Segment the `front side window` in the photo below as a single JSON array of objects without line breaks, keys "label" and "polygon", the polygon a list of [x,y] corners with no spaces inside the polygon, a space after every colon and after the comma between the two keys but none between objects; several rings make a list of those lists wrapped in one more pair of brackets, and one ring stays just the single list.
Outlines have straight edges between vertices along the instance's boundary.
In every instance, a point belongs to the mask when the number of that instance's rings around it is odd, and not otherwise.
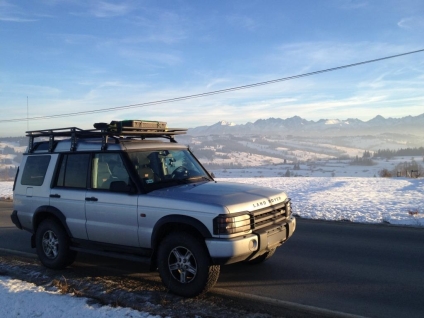
[{"label": "front side window", "polygon": [[95,154],[92,160],[91,185],[92,189],[98,189],[113,190],[115,185],[119,182],[121,188],[130,185],[130,180],[129,175],[124,165],[120,154],[116,153],[98,153],[100,154]]},{"label": "front side window", "polygon": [[26,161],[21,181],[21,185],[41,186],[43,184],[46,172],[48,168],[51,156],[47,155],[43,155],[41,156],[29,156]]},{"label": "front side window", "polygon": [[90,154],[65,154],[62,158],[61,163],[58,174],[57,180],[55,186],[59,187],[82,188],[86,188],[87,184],[87,176]]},{"label": "front side window", "polygon": [[187,183],[202,181],[209,181],[210,177],[189,151],[185,150],[160,150],[158,151],[148,151],[132,152],[128,153],[130,159],[142,183],[149,189],[153,189],[162,187],[171,186],[176,184]]}]

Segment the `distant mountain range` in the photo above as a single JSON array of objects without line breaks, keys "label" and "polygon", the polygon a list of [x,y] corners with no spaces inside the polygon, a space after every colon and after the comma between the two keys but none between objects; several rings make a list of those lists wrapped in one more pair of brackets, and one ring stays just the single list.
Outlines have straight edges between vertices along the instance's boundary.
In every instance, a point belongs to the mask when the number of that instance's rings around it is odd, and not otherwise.
[{"label": "distant mountain range", "polygon": [[400,134],[408,134],[424,136],[424,113],[417,116],[408,116],[401,118],[385,118],[379,115],[368,121],[364,121],[354,118],[350,118],[345,120],[333,119],[323,119],[316,121],[309,121],[297,116],[284,119],[279,118],[259,119],[252,123],[251,122],[238,125],[230,122],[222,121],[210,126],[201,126],[194,128],[188,130],[188,134],[199,136],[233,134],[237,135],[258,134],[291,135],[304,136],[320,134],[325,136],[346,135],[359,135],[391,133]]}]

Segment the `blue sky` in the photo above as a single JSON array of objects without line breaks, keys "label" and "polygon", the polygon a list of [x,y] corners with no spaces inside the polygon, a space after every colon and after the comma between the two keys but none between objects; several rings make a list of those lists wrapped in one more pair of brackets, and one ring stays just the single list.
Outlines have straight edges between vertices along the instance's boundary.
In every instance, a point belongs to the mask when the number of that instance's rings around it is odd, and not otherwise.
[{"label": "blue sky", "polygon": [[[420,49],[424,49],[424,2],[420,0],[351,0],[209,1],[154,1],[42,0],[38,1],[0,0],[0,100],[1,120],[62,114],[130,105],[207,92],[306,73]],[[260,87],[173,103],[72,117],[1,123],[0,136],[22,135],[24,130],[74,126],[90,129],[93,122],[120,119],[143,119],[167,121],[171,127],[190,127],[213,124],[222,119],[240,124],[270,117],[288,118],[297,115],[309,120],[328,118],[369,120],[377,115],[399,117],[424,114],[424,52],[398,58]]]}]

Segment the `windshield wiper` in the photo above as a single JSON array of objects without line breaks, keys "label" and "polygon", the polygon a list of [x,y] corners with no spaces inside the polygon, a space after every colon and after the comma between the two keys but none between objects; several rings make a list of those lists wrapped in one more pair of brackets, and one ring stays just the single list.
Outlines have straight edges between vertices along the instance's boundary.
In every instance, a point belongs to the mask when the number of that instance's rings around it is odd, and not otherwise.
[{"label": "windshield wiper", "polygon": [[213,181],[209,178],[204,176],[195,176],[193,177],[181,179],[176,178],[174,179],[166,179],[158,181],[157,181],[149,185],[151,187],[158,187],[171,184],[176,184],[178,185],[192,183],[199,181]]},{"label": "windshield wiper", "polygon": [[194,176],[196,177],[191,177],[186,180],[191,180],[189,181],[194,180],[201,179],[203,181],[213,181],[209,178],[204,176]]}]

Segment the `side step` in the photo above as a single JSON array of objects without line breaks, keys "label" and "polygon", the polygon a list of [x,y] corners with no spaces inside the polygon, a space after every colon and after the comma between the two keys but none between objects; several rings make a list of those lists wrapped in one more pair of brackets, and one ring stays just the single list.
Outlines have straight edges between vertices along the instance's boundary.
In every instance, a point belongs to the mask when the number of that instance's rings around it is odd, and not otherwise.
[{"label": "side step", "polygon": [[71,245],[70,249],[75,251],[80,252],[102,256],[115,258],[122,259],[150,264],[151,260],[151,257],[131,254],[113,252],[96,250],[80,248],[81,247],[72,247]]}]

